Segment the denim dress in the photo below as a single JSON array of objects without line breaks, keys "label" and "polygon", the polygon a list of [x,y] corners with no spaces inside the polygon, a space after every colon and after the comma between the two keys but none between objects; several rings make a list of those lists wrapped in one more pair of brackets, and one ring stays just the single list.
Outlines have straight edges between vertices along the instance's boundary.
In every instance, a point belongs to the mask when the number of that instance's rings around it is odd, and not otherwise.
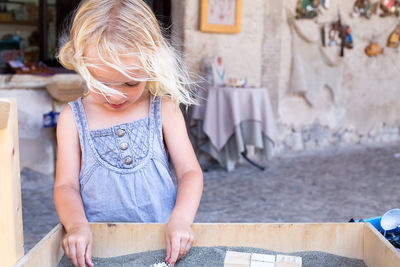
[{"label": "denim dress", "polygon": [[89,222],[167,222],[174,207],[176,199],[176,189],[171,177],[163,141],[161,118],[161,98],[150,97],[150,109],[148,117],[98,130],[90,130],[88,124],[81,98],[69,104],[72,109],[79,135],[81,151],[80,190],[86,216]]}]

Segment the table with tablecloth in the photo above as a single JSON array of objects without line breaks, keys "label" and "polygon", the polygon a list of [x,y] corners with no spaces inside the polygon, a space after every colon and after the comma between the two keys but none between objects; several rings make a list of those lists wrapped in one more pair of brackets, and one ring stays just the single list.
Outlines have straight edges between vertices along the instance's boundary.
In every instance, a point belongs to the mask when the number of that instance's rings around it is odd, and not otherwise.
[{"label": "table with tablecloth", "polygon": [[199,94],[199,99],[200,105],[195,107],[193,111],[190,125],[192,134],[196,137],[198,149],[205,152],[216,160],[229,171],[233,170],[240,157],[241,153],[246,151],[246,145],[250,145],[255,147],[255,154],[262,160],[270,159],[273,153],[276,129],[268,92],[266,88],[243,88],[221,87],[211,87]]}]

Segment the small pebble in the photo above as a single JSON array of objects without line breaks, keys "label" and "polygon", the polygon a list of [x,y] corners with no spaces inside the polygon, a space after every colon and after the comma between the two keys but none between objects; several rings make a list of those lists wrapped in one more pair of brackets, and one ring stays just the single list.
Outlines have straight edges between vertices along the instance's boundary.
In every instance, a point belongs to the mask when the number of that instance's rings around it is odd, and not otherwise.
[{"label": "small pebble", "polygon": [[157,263],[151,266],[154,267],[170,267],[170,265],[164,262],[160,263]]}]

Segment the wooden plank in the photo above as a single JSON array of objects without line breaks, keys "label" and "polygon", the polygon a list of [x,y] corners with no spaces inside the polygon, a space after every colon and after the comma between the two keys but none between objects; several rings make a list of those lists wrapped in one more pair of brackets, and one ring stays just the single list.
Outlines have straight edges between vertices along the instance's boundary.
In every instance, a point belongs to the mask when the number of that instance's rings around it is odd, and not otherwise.
[{"label": "wooden plank", "polygon": [[41,241],[37,244],[19,261],[16,263],[15,267],[52,267],[57,266],[61,259],[64,254],[62,247],[62,239],[65,233],[63,228],[61,224],[59,224],[51,230]]},{"label": "wooden plank", "polygon": [[10,102],[7,100],[0,100],[0,129],[4,129],[7,127],[8,123],[9,116],[10,110]]},{"label": "wooden plank", "polygon": [[93,256],[111,257],[152,250],[156,250],[165,248],[165,234],[166,224],[139,224],[133,223],[119,224],[95,223],[97,224],[90,224],[93,235]]},{"label": "wooden plank", "polygon": [[[196,240],[193,246],[245,246],[254,247],[289,253],[299,251],[321,251],[347,257],[363,259],[363,224],[356,224],[342,223],[344,224],[328,223],[321,224],[316,224],[194,224],[193,229],[195,233]],[[92,224],[91,226],[93,233],[94,243],[93,256],[111,257],[152,250],[162,249],[165,248],[164,239],[165,225],[161,224]]]},{"label": "wooden plank", "polygon": [[0,130],[0,227],[1,231],[0,246],[0,259],[2,259],[2,266],[13,266],[17,260],[24,256],[23,239],[23,229],[22,216],[21,193],[19,155],[18,130],[17,109],[17,104],[16,99],[0,99],[1,103],[9,102],[9,114],[6,127]]},{"label": "wooden plank", "polygon": [[315,224],[238,224],[196,225],[193,227],[197,237],[196,246],[248,246],[289,253],[300,251],[321,251],[347,257],[362,259],[363,254],[363,250],[360,244],[363,236],[363,224],[351,224],[345,223],[341,224],[327,223],[317,223]]},{"label": "wooden plank", "polygon": [[379,267],[383,266],[388,267],[396,267],[400,266],[400,253],[384,237],[370,224],[366,223],[364,227],[364,262],[370,267]]}]

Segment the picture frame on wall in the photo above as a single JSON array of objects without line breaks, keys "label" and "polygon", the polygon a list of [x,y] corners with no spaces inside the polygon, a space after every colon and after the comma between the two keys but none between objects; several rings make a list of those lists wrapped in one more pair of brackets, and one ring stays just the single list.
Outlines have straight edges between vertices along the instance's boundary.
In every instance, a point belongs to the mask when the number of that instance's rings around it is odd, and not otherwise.
[{"label": "picture frame on wall", "polygon": [[204,32],[225,33],[239,33],[241,29],[242,7],[242,0],[201,0],[201,9],[200,30]]}]

